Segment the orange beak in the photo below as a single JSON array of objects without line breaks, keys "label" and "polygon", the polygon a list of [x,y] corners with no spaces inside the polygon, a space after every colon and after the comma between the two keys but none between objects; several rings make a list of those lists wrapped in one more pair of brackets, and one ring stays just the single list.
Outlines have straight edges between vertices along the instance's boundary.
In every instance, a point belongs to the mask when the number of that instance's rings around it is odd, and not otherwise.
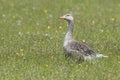
[{"label": "orange beak", "polygon": [[64,16],[62,16],[58,18],[62,19],[65,19],[67,17]]}]

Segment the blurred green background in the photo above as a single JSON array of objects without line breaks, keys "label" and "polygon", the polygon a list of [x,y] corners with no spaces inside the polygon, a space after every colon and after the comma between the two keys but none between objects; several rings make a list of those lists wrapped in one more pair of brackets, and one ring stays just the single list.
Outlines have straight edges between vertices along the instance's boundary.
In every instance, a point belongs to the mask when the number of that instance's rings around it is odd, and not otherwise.
[{"label": "blurred green background", "polygon": [[[120,78],[120,0],[0,0],[0,80],[119,80]],[[64,55],[64,53],[62,49],[63,39],[67,30],[67,22],[58,19],[58,17],[67,13],[71,13],[75,16],[75,21],[74,38],[77,40],[85,41],[91,45],[95,50],[99,52],[109,56],[109,58],[104,58],[90,62],[84,62],[80,64],[76,64],[73,60],[67,60]]]}]

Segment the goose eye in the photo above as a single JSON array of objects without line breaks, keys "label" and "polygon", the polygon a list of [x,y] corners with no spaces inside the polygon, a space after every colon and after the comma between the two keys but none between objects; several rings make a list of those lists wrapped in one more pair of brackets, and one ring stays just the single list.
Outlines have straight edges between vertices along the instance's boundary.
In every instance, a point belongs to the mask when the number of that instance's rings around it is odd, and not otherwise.
[{"label": "goose eye", "polygon": [[71,15],[67,15],[65,16],[69,16]]}]

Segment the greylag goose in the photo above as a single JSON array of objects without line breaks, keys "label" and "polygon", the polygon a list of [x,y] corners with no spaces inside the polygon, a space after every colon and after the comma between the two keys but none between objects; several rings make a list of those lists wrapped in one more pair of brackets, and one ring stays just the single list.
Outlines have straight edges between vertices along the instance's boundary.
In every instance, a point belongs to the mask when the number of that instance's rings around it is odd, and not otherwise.
[{"label": "greylag goose", "polygon": [[71,14],[68,14],[64,15],[60,17],[59,18],[67,21],[68,23],[68,30],[66,34],[64,39],[63,48],[67,55],[69,57],[76,58],[74,59],[78,61],[82,59],[83,60],[91,60],[96,58],[107,57],[109,57],[99,53],[97,53],[87,44],[86,43],[77,41],[73,39],[73,34],[74,22],[74,18]]}]

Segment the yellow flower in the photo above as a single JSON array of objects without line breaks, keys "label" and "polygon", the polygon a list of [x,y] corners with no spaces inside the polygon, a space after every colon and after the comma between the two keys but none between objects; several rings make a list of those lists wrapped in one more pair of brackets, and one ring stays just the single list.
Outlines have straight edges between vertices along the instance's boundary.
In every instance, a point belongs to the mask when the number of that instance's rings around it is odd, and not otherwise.
[{"label": "yellow flower", "polygon": [[83,38],[82,42],[86,42]]},{"label": "yellow flower", "polygon": [[48,10],[46,9],[43,10],[44,13],[48,13]]},{"label": "yellow flower", "polygon": [[49,26],[46,28],[50,29],[52,27]]},{"label": "yellow flower", "polygon": [[112,21],[115,21],[115,18],[111,18]]},{"label": "yellow flower", "polygon": [[93,26],[95,23],[95,21],[93,19],[92,22]]},{"label": "yellow flower", "polygon": [[120,64],[120,61],[117,62]]},{"label": "yellow flower", "polygon": [[44,65],[47,67],[48,67],[48,64]]},{"label": "yellow flower", "polygon": [[23,49],[20,49],[21,52],[23,52]]},{"label": "yellow flower", "polygon": [[59,26],[59,29],[62,29],[62,26]]},{"label": "yellow flower", "polygon": [[55,32],[58,33],[57,29]]},{"label": "yellow flower", "polygon": [[17,18],[15,17],[17,16],[12,16],[13,19]]},{"label": "yellow flower", "polygon": [[16,53],[19,57],[19,53],[17,52]]}]

